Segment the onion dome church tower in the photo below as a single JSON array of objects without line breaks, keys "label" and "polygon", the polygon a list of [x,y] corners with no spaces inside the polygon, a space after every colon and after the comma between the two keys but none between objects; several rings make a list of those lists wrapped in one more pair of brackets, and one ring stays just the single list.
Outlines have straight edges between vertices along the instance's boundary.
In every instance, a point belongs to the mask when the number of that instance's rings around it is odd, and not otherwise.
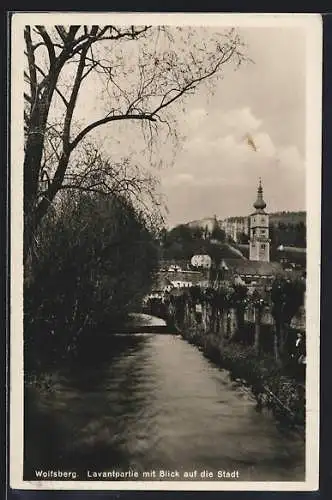
[{"label": "onion dome church tower", "polygon": [[249,259],[253,261],[270,262],[270,250],[269,227],[269,215],[265,212],[266,204],[263,198],[263,190],[261,180],[260,178],[257,194],[257,198],[254,204],[255,212],[250,215],[250,229],[249,252]]}]

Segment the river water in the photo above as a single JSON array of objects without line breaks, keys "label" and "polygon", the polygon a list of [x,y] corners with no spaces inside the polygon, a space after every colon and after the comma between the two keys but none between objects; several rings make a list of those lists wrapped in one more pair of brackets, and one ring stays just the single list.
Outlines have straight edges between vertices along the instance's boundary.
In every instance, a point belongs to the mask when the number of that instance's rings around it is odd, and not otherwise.
[{"label": "river water", "polygon": [[215,479],[219,470],[239,471],[239,480],[270,481],[304,481],[304,443],[302,437],[280,428],[271,415],[259,412],[250,390],[232,379],[227,371],[219,368],[206,358],[198,348],[189,344],[177,334],[117,334],[108,346],[109,352],[98,366],[54,374],[55,391],[42,399],[38,411],[44,420],[34,419],[28,425],[29,468],[44,467],[49,462],[49,467],[76,470],[105,471],[111,469],[145,471],[162,469],[184,471],[212,471]]}]

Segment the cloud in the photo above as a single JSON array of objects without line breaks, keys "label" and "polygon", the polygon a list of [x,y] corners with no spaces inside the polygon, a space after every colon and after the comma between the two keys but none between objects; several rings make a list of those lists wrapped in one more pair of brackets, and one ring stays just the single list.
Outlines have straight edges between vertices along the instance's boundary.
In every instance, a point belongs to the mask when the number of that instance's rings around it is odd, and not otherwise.
[{"label": "cloud", "polygon": [[[224,112],[220,111],[207,114],[201,109],[192,110],[187,118],[192,119],[196,116],[196,127],[192,127],[190,136],[186,141],[174,167],[164,178],[163,183],[170,207],[174,207],[172,218],[191,214],[189,218],[201,217],[215,213],[222,217],[224,216],[249,213],[256,194],[258,178],[262,177],[268,204],[271,210],[304,208],[304,161],[296,145],[276,145],[265,127],[263,118],[255,116],[249,106]],[[247,132],[251,134],[257,147],[257,153],[250,148],[246,139]],[[181,172],[176,172],[177,165],[181,166]]]},{"label": "cloud", "polygon": [[[300,28],[250,28],[240,30],[254,64],[243,64],[238,72],[225,67],[224,78],[218,81],[212,94],[203,86],[186,100],[186,113],[175,107],[178,137],[185,137],[173,166],[172,143],[162,133],[159,137],[158,152],[165,165],[170,167],[156,171],[161,178],[161,185],[168,200],[169,222],[176,223],[216,213],[220,216],[247,214],[251,209],[256,193],[258,177],[262,177],[268,210],[305,209],[305,167],[304,163],[306,115],[306,49],[305,32]],[[140,135],[140,123],[118,122],[99,130],[104,142],[103,146],[114,161],[127,155],[148,169],[151,163],[145,144]],[[246,144],[245,137],[249,132],[253,137],[258,149],[257,154]],[[96,111],[85,108],[88,103],[83,102],[81,119],[95,115]],[[104,111],[105,102],[101,100],[98,106]]]},{"label": "cloud", "polygon": [[244,134],[249,133],[258,129],[262,125],[262,120],[257,119],[253,114],[250,108],[246,106],[246,108],[232,110],[224,114],[222,120],[224,124],[227,128]]},{"label": "cloud", "polygon": [[178,173],[174,175],[169,177],[164,180],[164,185],[169,186],[185,185],[189,185],[195,183],[195,179],[194,179],[193,175],[186,173]]},{"label": "cloud", "polygon": [[262,121],[255,116],[249,106],[237,109],[225,110],[221,108],[214,108],[208,112],[202,108],[195,108],[188,112],[182,123],[184,134],[191,138],[197,133],[196,139],[208,139],[213,140],[227,135],[231,135],[239,141],[245,134],[254,132],[260,128]]},{"label": "cloud", "polygon": [[264,132],[260,132],[255,135],[254,139],[257,146],[259,152],[265,156],[270,158],[275,156],[277,152],[272,140],[268,133]]}]

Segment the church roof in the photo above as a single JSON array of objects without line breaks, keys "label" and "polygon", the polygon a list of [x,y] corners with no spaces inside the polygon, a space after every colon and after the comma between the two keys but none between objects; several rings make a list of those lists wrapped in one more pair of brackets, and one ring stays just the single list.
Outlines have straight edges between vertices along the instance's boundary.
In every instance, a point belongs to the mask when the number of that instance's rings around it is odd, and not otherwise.
[{"label": "church roof", "polygon": [[162,289],[166,286],[172,284],[172,282],[177,281],[187,283],[189,282],[195,285],[206,279],[206,274],[202,271],[159,271],[157,274],[156,285],[153,289]]},{"label": "church roof", "polygon": [[224,259],[222,264],[224,265],[223,267],[230,270],[236,274],[243,275],[268,276],[274,276],[278,274],[283,274],[283,269],[280,263],[276,262],[267,262],[246,260],[232,259]]},{"label": "church roof", "polygon": [[261,179],[259,179],[259,184],[257,194],[257,198],[254,204],[255,205],[253,205],[257,212],[262,213],[266,207],[266,204],[263,198],[263,187],[262,189]]},{"label": "church roof", "polygon": [[237,247],[246,259],[249,259],[250,254],[249,249],[249,244],[243,244],[237,243],[236,245]]},{"label": "church roof", "polygon": [[230,258],[230,259],[234,258],[235,259],[243,259],[245,258],[242,254],[241,250],[238,249],[231,245],[227,243],[217,243],[217,242],[211,245],[210,246],[209,251],[207,252],[214,261],[219,261],[222,259]]}]

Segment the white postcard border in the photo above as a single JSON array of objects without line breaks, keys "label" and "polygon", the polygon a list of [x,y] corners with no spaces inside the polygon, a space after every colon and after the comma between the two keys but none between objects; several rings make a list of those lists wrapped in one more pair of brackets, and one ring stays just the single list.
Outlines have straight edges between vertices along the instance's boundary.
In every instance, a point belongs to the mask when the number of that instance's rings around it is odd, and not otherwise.
[{"label": "white postcard border", "polygon": [[[156,490],[201,491],[213,490],[224,491],[312,491],[318,489],[319,467],[319,358],[320,304],[321,174],[322,66],[322,17],[318,14],[212,14],[104,13],[13,13],[11,39],[11,121],[10,125],[11,141],[10,171],[11,175],[11,249],[10,270],[11,274],[10,291],[10,409],[10,487],[16,489],[109,490]],[[306,480],[302,482],[278,482],[166,481],[147,482],[139,481],[32,481],[23,481],[23,263],[23,135],[23,80],[24,54],[23,26],[27,24],[105,24],[110,16],[114,24],[155,24],[209,26],[264,27],[303,27],[306,31],[307,50],[306,57],[306,182],[307,212],[307,286],[306,309],[307,347],[307,367],[306,388],[307,392],[306,425]]]}]

